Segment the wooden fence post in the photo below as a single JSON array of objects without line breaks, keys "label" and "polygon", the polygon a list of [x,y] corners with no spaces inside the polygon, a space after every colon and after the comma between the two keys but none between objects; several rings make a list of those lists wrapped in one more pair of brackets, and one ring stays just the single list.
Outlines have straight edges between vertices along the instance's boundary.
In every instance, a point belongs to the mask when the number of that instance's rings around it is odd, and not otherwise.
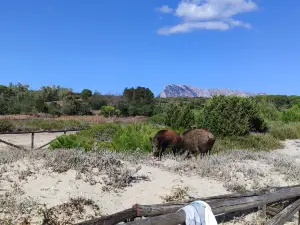
[{"label": "wooden fence post", "polygon": [[34,148],[34,132],[32,132],[31,135],[31,150],[35,149]]}]

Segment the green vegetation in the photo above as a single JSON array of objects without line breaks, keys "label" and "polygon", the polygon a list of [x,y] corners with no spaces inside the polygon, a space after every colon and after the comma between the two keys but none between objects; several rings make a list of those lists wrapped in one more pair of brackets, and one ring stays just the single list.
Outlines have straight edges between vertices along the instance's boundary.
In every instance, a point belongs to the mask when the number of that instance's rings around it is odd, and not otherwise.
[{"label": "green vegetation", "polygon": [[112,106],[108,105],[106,106],[102,106],[101,109],[100,114],[104,116],[105,117],[119,116],[120,114],[120,110],[119,110]]},{"label": "green vegetation", "polygon": [[146,152],[151,152],[151,144],[149,141],[149,137],[153,136],[160,128],[156,126],[149,124],[144,123],[132,124],[120,125],[122,124],[102,124],[94,125],[86,129],[81,131],[76,134],[68,135],[64,135],[59,137],[54,141],[50,145],[50,149],[63,148],[83,148],[87,151],[91,150],[92,148],[100,150],[104,148],[116,151],[134,151],[138,150]]},{"label": "green vegetation", "polygon": [[50,119],[44,120],[40,119],[20,120],[0,120],[0,132],[23,130],[45,130],[87,128],[77,134],[62,136],[51,144],[51,148],[83,148],[88,151],[94,149],[108,149],[116,151],[134,151],[138,150],[146,152],[151,151],[149,137],[154,135],[160,128],[167,127],[182,132],[195,125],[211,130],[218,137],[213,151],[218,152],[227,149],[239,149],[243,148],[255,150],[270,150],[280,147],[280,140],[295,138],[300,138],[300,96],[269,95],[250,97],[246,98],[233,96],[228,97],[222,96],[216,96],[210,99],[202,98],[155,98],[151,90],[145,87],[125,88],[122,95],[105,95],[85,89],[78,93],[69,88],[65,88],[58,86],[50,86],[42,87],[38,90],[30,90],[28,85],[17,84],[8,86],[0,85],[0,115],[13,114],[50,114],[55,116],[68,115],[92,115],[94,111],[106,117],[148,116],[147,122],[138,124],[100,124],[91,126],[86,122],[72,120],[68,121]]},{"label": "green vegetation", "polygon": [[234,96],[227,97],[223,96],[215,96],[207,101],[204,106],[200,115],[199,122],[200,127],[204,127],[207,128],[217,135],[226,136],[242,136],[247,134],[251,131],[260,131],[265,129],[266,125],[264,120],[260,113],[258,106],[257,107],[256,102],[249,98],[245,98]]},{"label": "green vegetation", "polygon": [[10,132],[14,130],[14,126],[12,122],[8,120],[0,120],[0,132]]}]

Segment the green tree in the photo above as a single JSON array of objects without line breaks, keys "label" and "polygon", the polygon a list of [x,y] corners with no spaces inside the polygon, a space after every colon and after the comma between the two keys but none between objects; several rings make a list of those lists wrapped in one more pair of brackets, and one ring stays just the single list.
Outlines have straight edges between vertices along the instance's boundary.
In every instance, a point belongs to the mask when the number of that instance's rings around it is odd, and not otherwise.
[{"label": "green tree", "polygon": [[82,90],[81,94],[81,98],[84,100],[88,100],[92,95],[92,91],[88,89],[83,89],[85,90]]},{"label": "green tree", "polygon": [[198,119],[200,127],[208,128],[214,133],[218,135],[227,136],[243,135],[247,134],[251,131],[262,131],[267,128],[264,120],[261,115],[258,107],[256,103],[253,99],[249,98],[233,96],[225,96],[221,95],[219,96],[215,96],[206,102],[202,111],[200,120]]},{"label": "green tree", "polygon": [[119,114],[120,111],[115,108],[115,107],[108,105],[106,106],[104,106],[101,108],[100,115],[103,115],[105,117],[111,117]]},{"label": "green tree", "polygon": [[195,117],[193,112],[191,108],[191,105],[187,105],[181,106],[178,104],[170,104],[166,111],[165,116],[165,123],[166,125],[171,127],[174,129],[182,129],[180,128],[186,129],[195,124]]}]

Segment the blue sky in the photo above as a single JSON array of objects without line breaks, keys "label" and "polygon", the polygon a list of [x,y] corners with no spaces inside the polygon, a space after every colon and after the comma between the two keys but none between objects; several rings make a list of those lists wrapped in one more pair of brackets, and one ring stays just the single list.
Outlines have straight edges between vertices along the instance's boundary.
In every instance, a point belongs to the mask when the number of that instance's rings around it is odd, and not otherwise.
[{"label": "blue sky", "polygon": [[147,86],[157,95],[166,84],[185,84],[203,88],[226,88],[256,92],[264,92],[272,94],[300,94],[300,15],[298,11],[300,4],[299,0],[280,1],[260,0],[130,0],[107,1],[100,0],[11,0],[1,1],[0,10],[0,83],[5,84],[21,82],[27,84],[36,89],[43,85],[59,85],[72,88],[77,91],[87,88],[105,93],[121,93],[125,87]]}]

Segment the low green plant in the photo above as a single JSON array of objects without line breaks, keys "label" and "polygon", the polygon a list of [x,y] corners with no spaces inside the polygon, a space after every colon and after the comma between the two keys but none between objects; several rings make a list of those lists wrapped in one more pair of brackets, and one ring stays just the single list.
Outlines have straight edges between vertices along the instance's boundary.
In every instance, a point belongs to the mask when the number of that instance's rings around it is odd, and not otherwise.
[{"label": "low green plant", "polygon": [[7,120],[0,120],[0,132],[10,132],[14,130],[14,125],[11,121]]},{"label": "low green plant", "polygon": [[255,151],[266,151],[276,149],[282,147],[280,141],[271,135],[269,134],[248,134],[250,135],[240,136],[236,136],[220,137],[216,139],[216,142],[213,147],[212,152],[215,153],[221,152],[226,150],[241,149],[245,149]]},{"label": "low green plant", "polygon": [[164,125],[165,123],[165,115],[163,114],[157,114],[155,115],[154,115],[148,118],[148,120],[150,123]]},{"label": "low green plant", "polygon": [[50,144],[52,149],[59,148],[78,148],[83,147],[86,151],[90,150],[94,148],[101,149],[112,150],[120,152],[123,151],[134,151],[138,150],[146,152],[151,152],[152,147],[149,138],[150,136],[154,136],[157,131],[161,129],[160,127],[151,124],[141,123],[135,124],[128,124],[124,125],[120,124],[102,124],[94,125],[75,134],[60,137]]},{"label": "low green plant", "polygon": [[274,122],[270,123],[270,127],[269,134],[273,136],[275,138],[284,141],[282,140],[291,139],[296,139],[300,138],[300,122],[291,122],[287,123],[280,121],[276,122]]},{"label": "low green plant", "polygon": [[92,138],[83,137],[79,135],[75,134],[71,134],[69,135],[64,135],[57,137],[54,141],[50,143],[49,149],[53,150],[54,149],[58,149],[62,148],[69,149],[75,149],[82,148],[87,151],[91,150],[93,146],[94,142]]},{"label": "low green plant", "polygon": [[149,140],[149,137],[153,137],[155,134],[160,128],[153,126],[149,124],[138,123],[136,124],[128,124],[125,126],[120,126],[117,130],[116,134],[113,136],[112,140],[112,144],[116,151],[134,151],[138,149],[142,151],[149,152],[152,150],[151,143]]}]

